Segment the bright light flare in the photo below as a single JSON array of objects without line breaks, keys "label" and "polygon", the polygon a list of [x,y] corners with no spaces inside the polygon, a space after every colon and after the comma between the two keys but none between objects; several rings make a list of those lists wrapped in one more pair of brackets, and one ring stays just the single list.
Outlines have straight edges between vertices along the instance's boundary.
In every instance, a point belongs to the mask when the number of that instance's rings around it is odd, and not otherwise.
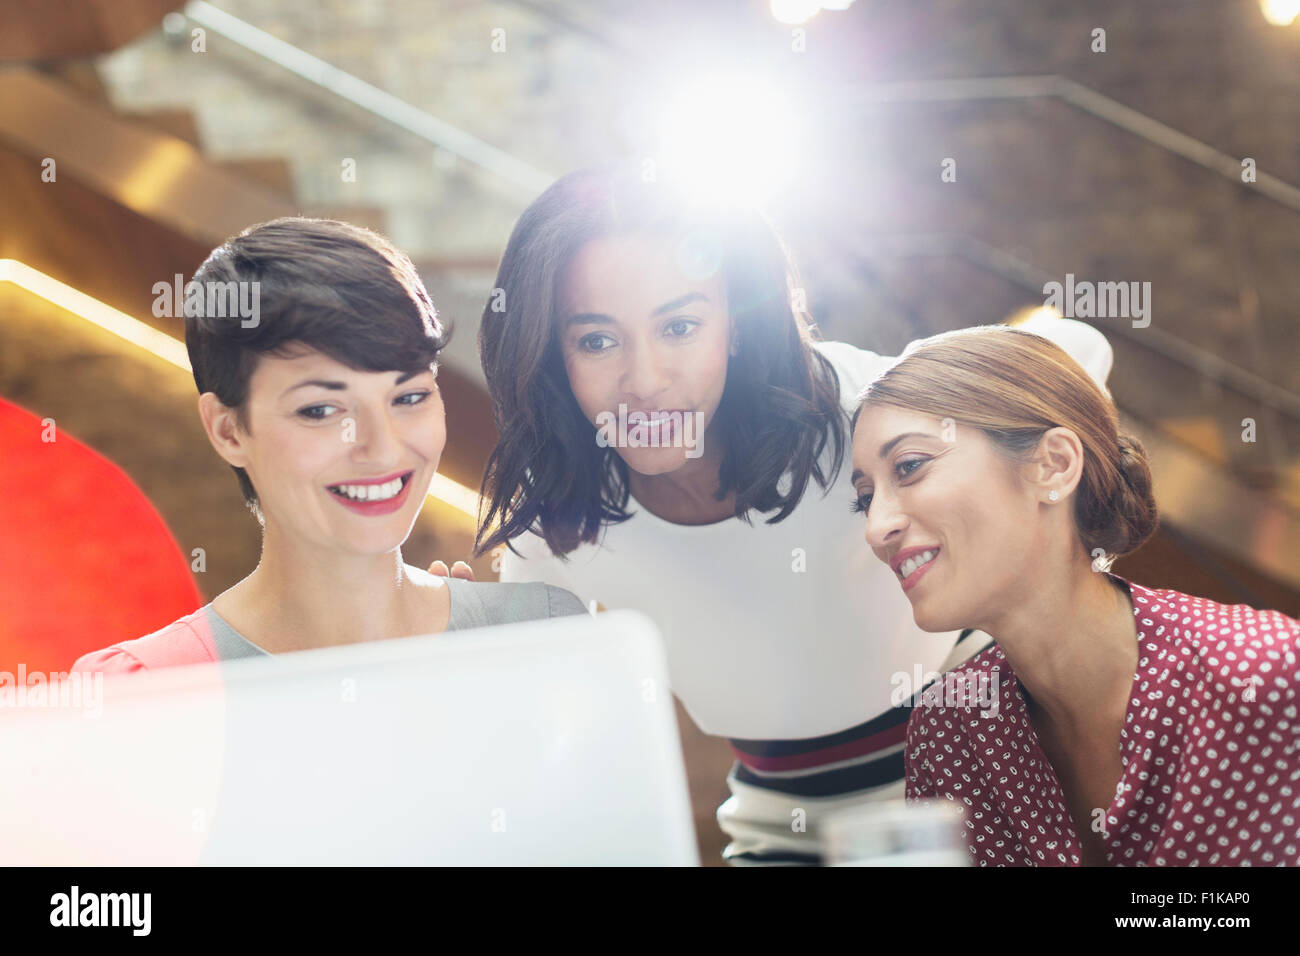
[{"label": "bright light flare", "polygon": [[1300,14],[1300,0],[1260,0],[1260,8],[1268,23],[1278,26],[1290,26]]},{"label": "bright light flare", "polygon": [[799,25],[812,18],[825,5],[815,0],[771,0],[770,9],[773,16],[780,23],[791,25]]},{"label": "bright light flare", "polygon": [[820,10],[843,11],[848,9],[853,0],[794,0],[770,0],[770,9],[773,16],[780,23],[794,26],[804,23],[817,14]]},{"label": "bright light flare", "polygon": [[664,172],[704,195],[718,199],[761,202],[791,183],[802,138],[799,116],[785,92],[770,83],[754,77],[710,78],[691,85],[669,101],[660,124],[660,147],[657,158]]},{"label": "bright light flare", "polygon": [[1022,325],[1032,320],[1043,319],[1061,319],[1062,315],[1059,310],[1052,306],[1044,305],[1026,307],[1016,312],[1006,320],[1006,324],[1014,327]]}]

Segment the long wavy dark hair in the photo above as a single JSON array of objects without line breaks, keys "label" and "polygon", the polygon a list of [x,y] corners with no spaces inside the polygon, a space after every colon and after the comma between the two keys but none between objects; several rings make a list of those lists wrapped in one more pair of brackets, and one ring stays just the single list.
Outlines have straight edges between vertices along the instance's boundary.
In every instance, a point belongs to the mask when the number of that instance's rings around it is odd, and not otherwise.
[{"label": "long wavy dark hair", "polygon": [[[630,519],[627,465],[613,447],[602,447],[571,391],[560,348],[557,294],[564,271],[585,242],[618,233],[660,234],[715,253],[723,276],[730,316],[738,331],[738,353],[730,357],[725,389],[708,435],[723,448],[717,501],[736,493],[735,516],[749,523],[751,511],[776,512],[766,522],[778,523],[794,511],[812,478],[826,492],[842,464],[849,422],[840,402],[838,377],[829,361],[813,348],[814,328],[807,313],[792,302],[799,285],[785,247],[767,220],[758,211],[737,205],[700,204],[665,183],[645,182],[637,170],[607,167],[581,170],[559,179],[525,210],[511,233],[480,328],[479,347],[500,438],[488,461],[480,493],[487,504],[475,541],[477,555],[531,530],[541,535],[553,553],[562,557],[582,543],[598,541],[601,527]],[[828,443],[833,447],[828,469],[820,462]],[[778,487],[789,472],[788,489]]]}]

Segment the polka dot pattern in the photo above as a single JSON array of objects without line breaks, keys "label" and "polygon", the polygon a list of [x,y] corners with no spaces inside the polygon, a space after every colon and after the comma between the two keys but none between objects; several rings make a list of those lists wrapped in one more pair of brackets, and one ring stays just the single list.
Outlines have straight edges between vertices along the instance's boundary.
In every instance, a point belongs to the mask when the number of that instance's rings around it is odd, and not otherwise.
[{"label": "polka dot pattern", "polygon": [[[1228,606],[1169,590],[1151,590],[1128,582],[1137,621],[1139,662],[1120,739],[1124,770],[1101,831],[1110,865],[1286,866],[1300,864],[1300,717],[1298,713],[1300,622],[1276,611],[1257,611],[1245,605]],[[1056,775],[1040,749],[1017,679],[996,643],[968,661],[962,671],[985,671],[999,688],[997,715],[985,715],[978,706],[946,706],[940,701],[916,707],[909,720],[906,749],[907,799],[942,797],[961,805],[972,862],[984,866],[1080,866],[1083,851]]]}]

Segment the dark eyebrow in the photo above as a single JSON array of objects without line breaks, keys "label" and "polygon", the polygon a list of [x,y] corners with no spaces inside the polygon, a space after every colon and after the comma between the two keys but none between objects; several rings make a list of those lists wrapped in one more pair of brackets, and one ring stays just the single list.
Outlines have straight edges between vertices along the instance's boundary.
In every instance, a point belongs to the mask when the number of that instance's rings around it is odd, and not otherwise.
[{"label": "dark eyebrow", "polygon": [[618,326],[617,321],[610,316],[598,313],[580,313],[569,316],[565,321],[563,327],[566,330],[575,325],[588,324]]},{"label": "dark eyebrow", "polygon": [[[282,397],[297,389],[310,386],[315,386],[337,391],[346,390],[347,386],[344,382],[313,379],[298,383],[285,390]],[[422,368],[400,374],[393,385],[400,385],[418,375],[431,370]]]},{"label": "dark eyebrow", "polygon": [[334,381],[317,380],[313,379],[298,383],[288,388],[282,393],[282,397],[297,389],[312,386],[316,386],[327,389],[336,390],[346,390],[346,384],[342,382]]},{"label": "dark eyebrow", "polygon": [[[905,439],[911,437],[934,438],[935,436],[926,433],[916,432],[907,432],[899,435],[883,444],[880,449],[878,455],[881,458],[885,457],[893,447]],[[864,472],[860,469],[856,469],[852,472],[850,481],[855,484],[859,479],[865,477]]]},{"label": "dark eyebrow", "polygon": [[899,435],[882,445],[877,456],[881,458],[886,456],[893,447],[903,440],[910,437],[920,437],[933,439],[935,436],[926,433],[914,432],[907,432]]},{"label": "dark eyebrow", "polygon": [[[619,323],[611,316],[599,313],[578,313],[568,317],[563,324],[565,331],[575,325],[587,324],[592,325],[610,325],[618,327]],[[665,303],[653,310],[651,316],[659,316],[697,301],[709,302],[708,297],[702,293],[695,291],[683,295],[675,299]]]},{"label": "dark eyebrow", "polygon": [[695,291],[686,294],[661,305],[652,312],[652,316],[658,316],[682,307],[683,306],[698,301],[709,302],[708,297],[702,293]]}]

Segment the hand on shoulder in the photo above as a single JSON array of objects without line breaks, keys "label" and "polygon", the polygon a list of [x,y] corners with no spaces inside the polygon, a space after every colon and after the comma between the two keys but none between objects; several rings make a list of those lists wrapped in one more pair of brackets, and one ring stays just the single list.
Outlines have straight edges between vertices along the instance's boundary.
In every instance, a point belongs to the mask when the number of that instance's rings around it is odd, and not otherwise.
[{"label": "hand on shoulder", "polygon": [[451,577],[474,582],[476,578],[473,569],[464,561],[456,560],[449,570],[447,564],[440,559],[435,561],[427,568],[430,574],[443,577]]}]

